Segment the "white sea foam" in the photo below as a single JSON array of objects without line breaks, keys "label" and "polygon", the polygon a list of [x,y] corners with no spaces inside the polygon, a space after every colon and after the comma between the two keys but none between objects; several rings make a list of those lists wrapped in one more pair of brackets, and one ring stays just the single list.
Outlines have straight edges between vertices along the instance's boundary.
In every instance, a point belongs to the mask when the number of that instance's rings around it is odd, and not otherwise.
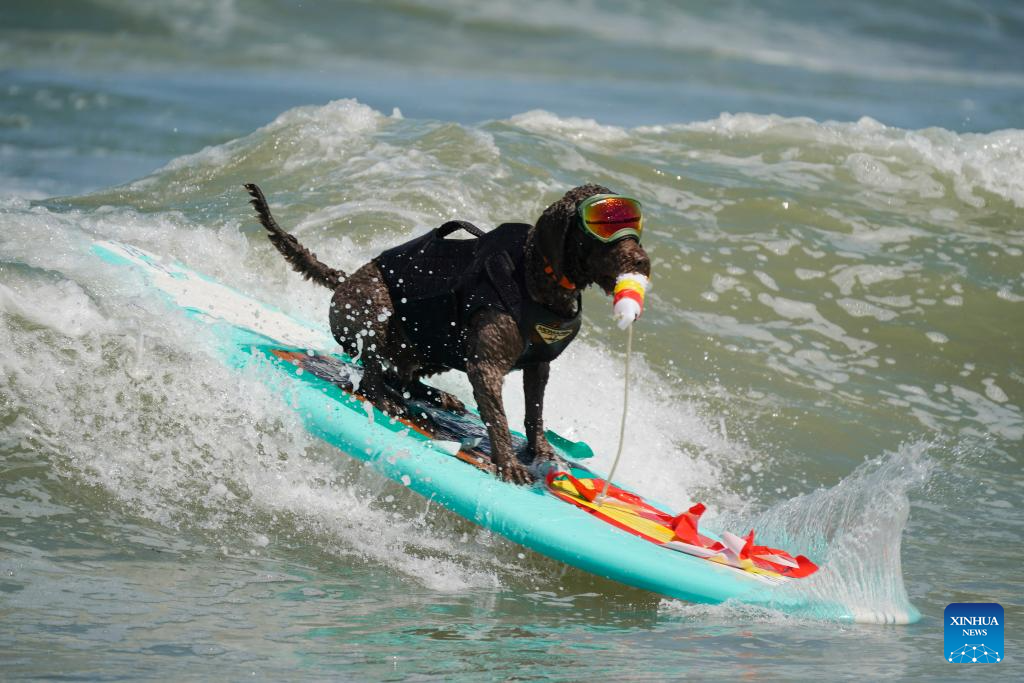
[{"label": "white sea foam", "polygon": [[881,321],[887,321],[897,317],[897,313],[858,299],[848,298],[843,298],[836,301],[848,314],[854,317],[871,317]]},{"label": "white sea foam", "polygon": [[550,112],[539,110],[534,110],[511,117],[510,122],[515,125],[530,131],[546,134],[554,134],[560,137],[584,143],[604,143],[629,140],[629,135],[625,129],[619,127],[599,124],[596,120],[573,117],[560,117]]},{"label": "white sea foam", "polygon": [[820,278],[825,276],[824,272],[816,270],[800,268],[796,268],[794,272],[797,277],[801,280],[808,280]]},{"label": "white sea foam", "polygon": [[[1019,162],[1024,156],[1024,130],[1007,130],[981,134],[970,133],[960,134],[936,128],[912,131],[888,127],[866,117],[855,123],[826,122],[820,123],[806,117],[788,118],[773,115],[741,114],[722,114],[718,119],[673,127],[677,130],[699,131],[729,137],[757,135],[765,141],[779,140],[803,144],[816,143],[854,150],[850,164],[861,181],[874,188],[914,188],[919,196],[929,198],[940,196],[941,187],[922,169],[921,165],[951,182],[956,196],[964,203],[973,206],[983,206],[986,200],[974,193],[979,189],[1009,201],[1019,208],[1024,207],[1024,173]],[[909,170],[898,175],[883,161],[888,158],[900,159],[901,165],[909,165]]]},{"label": "white sea foam", "polygon": [[352,151],[353,140],[376,130],[388,121],[388,117],[355,100],[343,99],[320,106],[307,106],[291,109],[281,114],[272,122],[246,137],[223,144],[205,148],[199,152],[179,157],[168,163],[161,171],[177,171],[186,169],[193,173],[199,168],[207,167],[219,170],[235,162],[242,152],[271,155],[283,170],[293,172],[310,165],[323,164],[324,160],[334,160]]},{"label": "white sea foam", "polygon": [[852,294],[856,286],[866,289],[877,283],[903,279],[906,273],[903,268],[887,266],[870,265],[864,264],[843,267],[835,272],[830,278],[836,285],[843,296],[848,296]]},{"label": "white sea foam", "polygon": [[998,298],[1010,302],[1017,303],[1024,302],[1024,296],[1016,294],[1007,287],[1002,287],[997,292]]},{"label": "white sea foam", "polygon": [[1009,399],[1007,395],[996,383],[995,378],[986,378],[983,382],[985,389],[986,396],[997,403],[1006,403]]},{"label": "white sea foam", "polygon": [[872,342],[856,338],[847,334],[841,326],[826,319],[817,309],[816,305],[810,302],[799,301],[762,293],[757,298],[759,302],[771,308],[777,315],[790,320],[803,320],[808,321],[800,327],[815,331],[823,336],[841,343],[851,351],[860,354],[866,353],[877,346]]},{"label": "white sea foam", "polygon": [[[1017,441],[1024,439],[1024,415],[1020,407],[1001,401],[1005,395],[993,382],[985,383],[986,396],[960,385],[951,385],[951,394],[961,401],[960,410],[988,430],[1007,439]],[[972,428],[969,430],[980,436],[984,435],[983,431]]]},{"label": "white sea foam", "polygon": [[86,292],[76,283],[66,279],[53,284],[34,282],[26,283],[17,290],[0,283],[0,312],[19,316],[31,323],[50,328],[67,337],[80,337],[110,330],[110,326]]}]

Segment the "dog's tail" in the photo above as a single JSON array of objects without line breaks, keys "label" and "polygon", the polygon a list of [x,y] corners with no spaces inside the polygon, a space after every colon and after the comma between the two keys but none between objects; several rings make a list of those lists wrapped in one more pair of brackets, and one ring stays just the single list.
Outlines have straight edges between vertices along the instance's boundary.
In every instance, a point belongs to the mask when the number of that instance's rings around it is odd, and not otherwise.
[{"label": "dog's tail", "polygon": [[271,213],[263,192],[256,184],[248,183],[243,185],[252,198],[250,202],[254,208],[263,227],[267,230],[270,241],[292,266],[294,270],[302,274],[306,278],[333,290],[346,278],[344,272],[330,267],[318,260],[317,255],[306,248],[292,235],[283,230],[276,222]]}]

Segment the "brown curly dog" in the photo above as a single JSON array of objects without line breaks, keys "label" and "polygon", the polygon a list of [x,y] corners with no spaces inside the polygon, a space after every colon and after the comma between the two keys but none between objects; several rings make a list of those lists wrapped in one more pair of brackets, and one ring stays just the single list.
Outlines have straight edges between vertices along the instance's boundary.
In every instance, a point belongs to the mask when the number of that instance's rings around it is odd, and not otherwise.
[{"label": "brown curly dog", "polygon": [[[384,412],[394,416],[409,416],[402,397],[428,400],[448,410],[465,410],[459,399],[421,383],[420,379],[452,368],[466,371],[491,442],[492,459],[502,478],[520,485],[532,481],[530,471],[515,455],[501,394],[504,378],[512,369],[522,369],[525,400],[525,431],[534,462],[557,458],[544,433],[542,413],[550,363],[578,333],[581,316],[581,291],[593,283],[611,295],[617,276],[632,272],[650,274],[650,260],[635,237],[604,243],[582,228],[579,204],[595,194],[613,194],[609,189],[592,183],[572,189],[545,210],[535,224],[507,223],[487,233],[466,222],[453,221],[403,245],[388,250],[349,275],[329,267],[278,226],[259,187],[246,184],[253,205],[273,244],[298,272],[334,291],[330,313],[331,332],[348,355],[362,359],[363,375],[358,391]],[[447,236],[460,229],[470,233],[474,239],[451,239]]]}]

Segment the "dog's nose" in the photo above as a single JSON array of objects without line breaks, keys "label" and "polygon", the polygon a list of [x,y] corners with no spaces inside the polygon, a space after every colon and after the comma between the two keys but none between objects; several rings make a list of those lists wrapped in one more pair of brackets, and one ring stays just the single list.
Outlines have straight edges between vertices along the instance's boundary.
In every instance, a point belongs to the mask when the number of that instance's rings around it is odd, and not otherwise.
[{"label": "dog's nose", "polygon": [[635,261],[630,269],[633,272],[639,272],[646,276],[650,277],[651,265],[650,260],[647,254],[642,248],[638,248],[633,255]]}]

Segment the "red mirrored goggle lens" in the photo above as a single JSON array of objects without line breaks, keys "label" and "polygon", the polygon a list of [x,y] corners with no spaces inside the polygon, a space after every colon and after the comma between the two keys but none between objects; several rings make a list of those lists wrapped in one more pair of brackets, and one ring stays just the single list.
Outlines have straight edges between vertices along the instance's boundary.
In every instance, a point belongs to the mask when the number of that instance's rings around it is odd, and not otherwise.
[{"label": "red mirrored goggle lens", "polygon": [[639,238],[642,228],[642,210],[639,202],[630,198],[620,197],[610,197],[587,203],[581,207],[581,217],[585,228],[599,239],[606,241],[619,237],[632,236]]}]

